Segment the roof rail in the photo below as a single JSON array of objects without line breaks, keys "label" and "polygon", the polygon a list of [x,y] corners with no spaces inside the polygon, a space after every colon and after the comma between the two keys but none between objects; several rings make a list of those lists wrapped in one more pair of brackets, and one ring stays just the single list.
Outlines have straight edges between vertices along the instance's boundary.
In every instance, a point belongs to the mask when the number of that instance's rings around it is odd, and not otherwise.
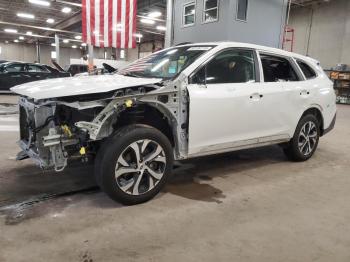
[{"label": "roof rail", "polygon": [[174,46],[177,46],[189,44],[194,44],[191,42],[184,42],[180,43]]}]

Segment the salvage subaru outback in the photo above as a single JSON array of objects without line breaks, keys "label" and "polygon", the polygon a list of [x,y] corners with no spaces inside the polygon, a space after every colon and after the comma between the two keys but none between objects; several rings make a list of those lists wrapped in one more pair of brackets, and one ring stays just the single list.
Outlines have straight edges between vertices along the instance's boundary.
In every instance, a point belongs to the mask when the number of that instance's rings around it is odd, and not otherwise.
[{"label": "salvage subaru outback", "polygon": [[22,150],[17,159],[31,158],[43,168],[53,168],[57,171],[63,170],[71,158],[94,159],[96,179],[103,191],[113,199],[125,204],[135,204],[144,202],[155,196],[165,184],[171,172],[174,161],[248,148],[279,144],[289,159],[296,161],[304,161],[310,158],[316,150],[320,137],[333,128],[336,115],[335,94],[330,81],[316,60],[296,54],[277,49],[241,43],[225,42],[217,43],[185,44],[160,51],[133,63],[115,74],[111,75],[58,79],[29,83],[12,88],[13,92],[19,94],[20,122],[20,146]]}]

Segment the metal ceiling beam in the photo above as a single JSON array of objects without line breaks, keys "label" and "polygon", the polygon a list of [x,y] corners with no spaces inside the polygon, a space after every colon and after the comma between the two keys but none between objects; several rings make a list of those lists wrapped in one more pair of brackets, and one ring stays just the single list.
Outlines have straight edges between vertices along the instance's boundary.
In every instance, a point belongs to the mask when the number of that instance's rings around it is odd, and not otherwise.
[{"label": "metal ceiling beam", "polygon": [[56,32],[71,34],[82,34],[80,33],[59,29],[52,28],[48,27],[34,26],[25,24],[15,23],[8,22],[2,21],[0,21],[0,24],[13,26],[29,28],[34,29],[47,31]]},{"label": "metal ceiling beam", "polygon": [[78,7],[82,7],[82,4],[76,3],[71,2],[62,0],[51,0],[51,2],[61,3],[63,4],[70,5]]}]

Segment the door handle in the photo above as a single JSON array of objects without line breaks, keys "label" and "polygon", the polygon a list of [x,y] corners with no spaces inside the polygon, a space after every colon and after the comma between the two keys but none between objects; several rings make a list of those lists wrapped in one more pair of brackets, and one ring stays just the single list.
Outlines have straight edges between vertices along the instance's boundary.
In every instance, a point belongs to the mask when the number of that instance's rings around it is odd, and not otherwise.
[{"label": "door handle", "polygon": [[310,94],[311,93],[307,90],[302,90],[300,93],[301,96],[306,96]]},{"label": "door handle", "polygon": [[262,96],[264,95],[257,93],[252,94],[250,95],[250,99],[259,100],[264,97]]}]

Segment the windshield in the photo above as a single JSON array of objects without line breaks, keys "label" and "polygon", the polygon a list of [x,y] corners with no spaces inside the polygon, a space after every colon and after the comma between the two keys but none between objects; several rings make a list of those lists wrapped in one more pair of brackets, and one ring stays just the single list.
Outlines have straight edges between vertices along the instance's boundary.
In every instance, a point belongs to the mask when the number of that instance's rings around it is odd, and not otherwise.
[{"label": "windshield", "polygon": [[182,47],[176,47],[159,52],[155,53],[151,55],[136,61],[125,68],[118,72],[118,74],[136,77],[155,78],[170,79],[175,77],[183,71],[187,67],[191,64],[201,55],[205,53],[209,50],[213,48],[213,46],[184,46]]}]

